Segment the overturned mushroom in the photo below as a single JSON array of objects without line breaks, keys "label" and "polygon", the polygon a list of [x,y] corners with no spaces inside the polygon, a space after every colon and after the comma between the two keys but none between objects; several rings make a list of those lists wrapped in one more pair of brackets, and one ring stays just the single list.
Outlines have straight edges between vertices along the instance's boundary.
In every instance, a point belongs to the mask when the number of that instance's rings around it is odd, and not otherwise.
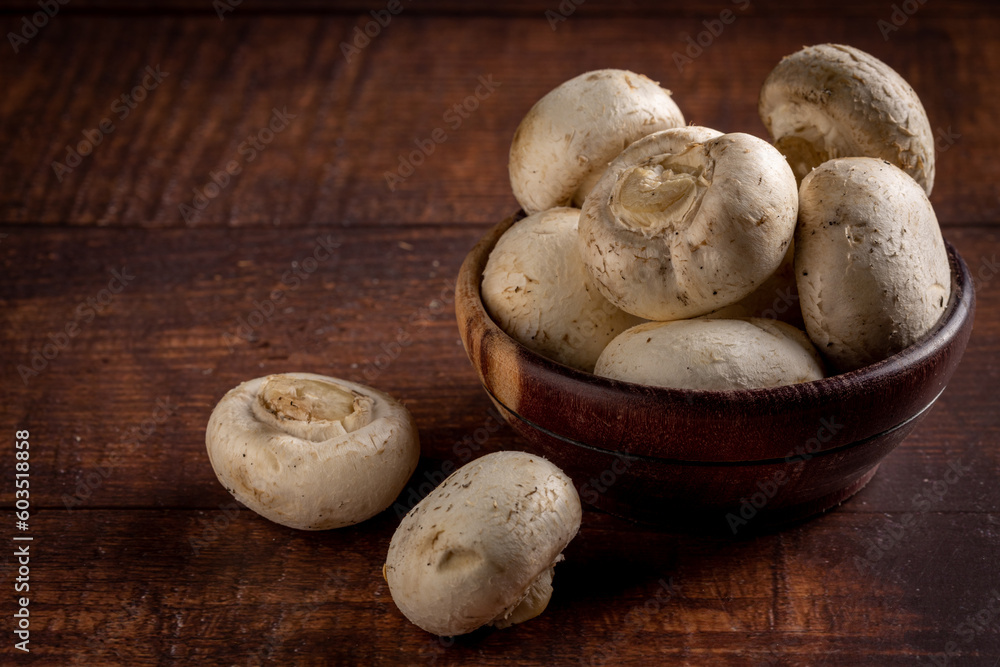
[{"label": "overturned mushroom", "polygon": [[932,190],[935,173],[934,138],[926,113],[915,91],[899,74],[879,59],[854,47],[835,44],[822,44],[805,48],[783,59],[768,76],[760,92],[759,113],[777,147],[787,158],[799,181],[812,169],[832,158],[863,156],[882,158],[903,169],[920,184],[929,196]]},{"label": "overturned mushroom", "polygon": [[612,305],[598,290],[582,261],[577,246],[578,208],[557,208],[527,216],[505,232],[491,252],[483,274],[482,296],[489,313],[505,332],[530,349],[566,365],[590,372],[607,343],[620,333],[641,320]]},{"label": "overturned mushroom", "polygon": [[582,74],[561,84],[539,100],[520,123],[513,138],[509,158],[509,170],[512,189],[518,202],[528,214],[560,206],[579,207],[608,164],[630,143],[650,133],[684,124],[683,116],[671,97],[671,93],[643,75],[624,70],[604,69]]},{"label": "overturned mushroom", "polygon": [[540,457],[510,450],[486,455],[458,469],[407,514],[392,537],[383,571],[394,602],[409,620],[430,633],[447,636],[467,633],[487,624],[502,628],[534,618],[544,610],[551,596],[554,565],[563,559],[561,553],[579,530],[583,512],[573,482],[556,466]]},{"label": "overturned mushroom", "polygon": [[206,432],[207,452],[219,481],[244,505],[276,523],[299,529],[322,530],[358,523],[389,507],[416,467],[420,452],[416,427],[408,411],[389,395],[360,384],[310,373],[288,373],[249,380],[229,391],[212,412]]},{"label": "overturned mushroom", "polygon": [[581,255],[603,294],[619,308],[643,318],[664,321],[698,316],[737,302],[762,284],[779,266],[793,237],[798,205],[797,183],[784,157],[767,142],[743,133],[719,134],[713,130],[689,127],[662,131],[632,144],[613,162],[585,201],[579,224]]},{"label": "overturned mushroom", "polygon": [[780,321],[757,318],[734,320],[698,318],[668,322],[652,322],[636,326],[616,338],[601,355],[595,369],[597,375],[644,385],[701,390],[729,390],[771,387],[817,380],[824,377],[823,366],[819,356],[806,334],[792,326]]},{"label": "overturned mushroom", "polygon": [[908,346],[932,328],[944,312],[950,297],[951,277],[949,261],[936,215],[922,188],[902,170],[886,162],[872,158],[842,158],[824,163],[803,180],[800,191],[801,213],[795,241],[796,278],[807,332],[822,353],[844,372],[878,361]]}]

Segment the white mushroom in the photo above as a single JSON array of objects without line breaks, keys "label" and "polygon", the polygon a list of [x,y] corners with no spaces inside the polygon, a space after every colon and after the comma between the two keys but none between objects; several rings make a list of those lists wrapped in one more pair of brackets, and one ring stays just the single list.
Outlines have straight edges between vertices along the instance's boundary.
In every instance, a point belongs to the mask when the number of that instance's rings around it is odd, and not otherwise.
[{"label": "white mushroom", "polygon": [[584,265],[577,246],[578,209],[557,208],[531,215],[517,222],[503,234],[492,251],[483,274],[482,296],[488,312],[504,331],[530,349],[566,365],[589,372],[607,343],[624,330],[639,322],[638,318],[621,311],[601,295]]},{"label": "white mushroom", "polygon": [[779,266],[793,237],[798,201],[796,181],[784,157],[767,142],[743,133],[721,134],[702,128],[681,128],[657,133],[631,145],[613,162],[585,202],[578,226],[583,259],[603,294],[621,309],[643,318],[662,321],[699,316],[739,301],[761,285]]},{"label": "white mushroom", "polygon": [[951,285],[949,261],[935,213],[922,188],[903,171],[886,162],[872,158],[842,158],[826,162],[804,178],[800,189],[801,213],[795,243],[796,277],[807,331],[818,348],[841,370],[850,370],[875,362],[907,347],[933,327],[943,313],[950,298]]},{"label": "white mushroom", "polygon": [[510,179],[515,198],[528,214],[560,206],[579,207],[608,164],[624,148],[637,139],[655,131],[684,125],[683,116],[671,97],[671,93],[643,75],[624,70],[606,69],[584,73],[561,84],[539,100],[519,124],[512,142],[509,159]]},{"label": "white mushroom", "polygon": [[400,492],[416,466],[420,452],[416,426],[408,411],[389,395],[357,383],[310,373],[292,373],[262,377],[245,382],[228,392],[213,410],[206,432],[207,451],[218,480],[238,501],[270,520],[289,527],[310,530],[321,530],[356,524],[386,509]]},{"label": "white mushroom", "polygon": [[915,91],[899,74],[879,59],[854,47],[835,44],[822,44],[805,48],[783,59],[768,76],[761,90],[759,101],[760,116],[780,151],[786,155],[797,178],[801,180],[810,170],[830,159],[840,157],[866,156],[884,159],[903,169],[921,185],[929,196],[932,190],[935,173],[934,138],[926,113]]},{"label": "white mushroom", "polygon": [[636,326],[616,338],[601,355],[595,369],[597,375],[644,385],[701,390],[728,390],[762,388],[812,381],[824,377],[822,361],[806,334],[792,326],[780,321],[757,318],[733,320],[699,318],[666,322],[651,322]]},{"label": "white mushroom", "polygon": [[407,514],[392,537],[383,571],[394,602],[409,620],[430,633],[447,636],[467,633],[489,623],[501,628],[528,620],[543,612],[551,596],[554,565],[562,559],[561,552],[578,532],[583,512],[573,482],[557,467],[541,457],[520,452],[506,451],[487,455],[458,469]]},{"label": "white mushroom", "polygon": [[702,317],[717,319],[737,319],[754,318],[777,319],[801,329],[804,325],[797,290],[794,266],[794,243],[791,243],[777,270],[756,289],[739,301]]}]

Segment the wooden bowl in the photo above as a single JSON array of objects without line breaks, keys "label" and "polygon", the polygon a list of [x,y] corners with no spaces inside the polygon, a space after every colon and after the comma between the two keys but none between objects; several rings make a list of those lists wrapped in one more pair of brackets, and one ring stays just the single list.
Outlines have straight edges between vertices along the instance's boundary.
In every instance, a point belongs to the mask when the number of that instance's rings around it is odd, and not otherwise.
[{"label": "wooden bowl", "polygon": [[952,296],[942,320],[920,341],[889,358],[857,370],[812,382],[766,389],[723,391],[686,390],[651,387],[603,378],[562,365],[528,350],[501,330],[486,312],[480,294],[481,277],[490,252],[503,232],[524,216],[521,212],[501,222],[482,238],[464,260],[457,282],[456,313],[464,346],[485,390],[510,425],[527,443],[526,449],[552,460],[573,478],[583,501],[603,510],[639,521],[739,532],[800,519],[836,506],[863,487],[873,476],[881,460],[912,431],[944,389],[960,360],[972,329],[975,299],[972,280],[963,260],[949,243],[948,251],[952,272]]}]

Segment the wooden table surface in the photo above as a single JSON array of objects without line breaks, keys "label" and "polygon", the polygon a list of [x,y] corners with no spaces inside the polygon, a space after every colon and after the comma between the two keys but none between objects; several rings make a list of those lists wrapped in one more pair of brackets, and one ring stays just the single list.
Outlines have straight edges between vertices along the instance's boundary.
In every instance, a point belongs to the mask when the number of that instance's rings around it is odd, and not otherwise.
[{"label": "wooden table surface", "polygon": [[[2,664],[219,664],[996,665],[1000,660],[1000,468],[998,410],[1000,331],[1000,76],[1000,12],[994,2],[829,2],[693,0],[682,3],[520,0],[512,3],[409,2],[356,51],[342,46],[390,3],[253,2],[74,0],[46,18],[36,2],[3,2],[0,56],[0,349],[3,355],[2,610]],[[852,43],[894,66],[920,93],[939,139],[934,203],[946,237],[964,256],[977,281],[978,317],[963,363],[925,421],[884,463],[871,484],[837,510],[777,533],[731,537],[665,532],[589,510],[556,575],[554,598],[543,616],[517,627],[446,640],[421,632],[398,612],[379,571],[398,517],[392,509],[356,527],[312,534],[275,525],[236,504],[212,473],[204,445],[204,426],[217,399],[241,381],[273,372],[306,370],[368,382],[402,399],[418,420],[424,457],[398,507],[402,507],[471,441],[486,439],[478,453],[525,446],[507,426],[499,427],[458,340],[450,293],[461,261],[480,235],[516,207],[507,178],[506,153],[516,124],[534,101],[557,84],[586,70],[615,66],[645,73],[670,88],[688,120],[720,129],[765,135],[755,110],[758,87],[777,60],[807,43]],[[26,532],[15,528],[15,438],[18,430],[30,431],[30,517]],[[30,598],[30,654],[15,649],[18,597]],[[414,153],[438,128],[446,138],[428,155]],[[29,575],[24,578],[15,549],[30,545]],[[708,44],[683,62],[688,36]],[[393,345],[402,331],[413,344]]]}]

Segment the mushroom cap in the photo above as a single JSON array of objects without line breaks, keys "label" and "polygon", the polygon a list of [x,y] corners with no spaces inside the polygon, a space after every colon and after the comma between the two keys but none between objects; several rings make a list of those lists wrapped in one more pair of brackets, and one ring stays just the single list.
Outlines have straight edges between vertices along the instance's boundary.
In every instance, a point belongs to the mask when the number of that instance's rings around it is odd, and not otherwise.
[{"label": "mushroom cap", "polygon": [[416,467],[420,451],[416,426],[409,412],[391,396],[361,384],[310,373],[289,373],[252,379],[230,390],[213,410],[206,432],[207,452],[218,479],[235,498],[255,512],[279,524],[304,530],[324,530],[358,523],[389,507]]},{"label": "mushroom cap", "polygon": [[474,460],[453,473],[405,516],[390,541],[384,572],[394,602],[409,620],[430,633],[446,636],[468,633],[488,623],[501,626],[524,621],[542,612],[551,592],[552,567],[562,558],[561,552],[578,532],[582,517],[581,502],[570,478],[555,465],[538,456],[514,451],[501,451]]},{"label": "mushroom cap", "polygon": [[720,319],[737,319],[754,318],[777,319],[800,329],[804,328],[796,283],[794,265],[794,242],[789,245],[784,258],[776,271],[755,290],[739,301],[703,316],[707,318]]},{"label": "mushroom cap", "polygon": [[923,189],[903,171],[888,162],[872,158],[842,158],[826,162],[804,178],[800,190],[801,212],[795,243],[796,278],[806,329],[816,346],[843,372],[878,361],[907,347],[932,328],[944,312],[950,297],[951,281],[949,261],[936,215]]},{"label": "mushroom cap", "polygon": [[561,84],[541,98],[529,111],[516,129],[510,150],[509,171],[513,194],[527,214],[561,206],[579,207],[608,164],[630,143],[655,131],[684,125],[683,116],[671,97],[671,93],[647,77],[627,70],[603,69],[584,73]]},{"label": "mushroom cap", "polygon": [[606,344],[625,329],[638,323],[639,319],[617,308],[601,294],[584,265],[577,246],[577,226],[580,210],[571,208],[556,208],[530,215],[519,221],[504,233],[490,254],[483,275],[481,293],[488,312],[504,331],[530,349],[563,364],[589,372]]},{"label": "mushroom cap", "polygon": [[822,361],[806,334],[798,329],[781,321],[759,318],[740,320],[698,318],[668,322],[650,322],[633,327],[612,341],[598,361],[594,374],[614,379],[645,385],[698,390],[730,390],[772,387],[821,379],[824,375]]},{"label": "mushroom cap", "polygon": [[582,257],[604,296],[621,309],[647,319],[661,321],[695,317],[737,302],[761,285],[778,268],[793,237],[798,205],[796,180],[783,156],[769,143],[745,133],[719,134],[712,130],[690,127],[661,131],[629,146],[611,165],[586,200],[580,217],[579,230]]},{"label": "mushroom cap", "polygon": [[805,48],[783,59],[768,76],[760,92],[758,113],[779,150],[787,157],[799,181],[812,169],[831,158],[868,156],[884,159],[903,169],[920,184],[929,196],[932,190],[935,173],[934,136],[925,111],[915,91],[899,74],[879,59],[854,47],[835,44],[822,44]]}]

